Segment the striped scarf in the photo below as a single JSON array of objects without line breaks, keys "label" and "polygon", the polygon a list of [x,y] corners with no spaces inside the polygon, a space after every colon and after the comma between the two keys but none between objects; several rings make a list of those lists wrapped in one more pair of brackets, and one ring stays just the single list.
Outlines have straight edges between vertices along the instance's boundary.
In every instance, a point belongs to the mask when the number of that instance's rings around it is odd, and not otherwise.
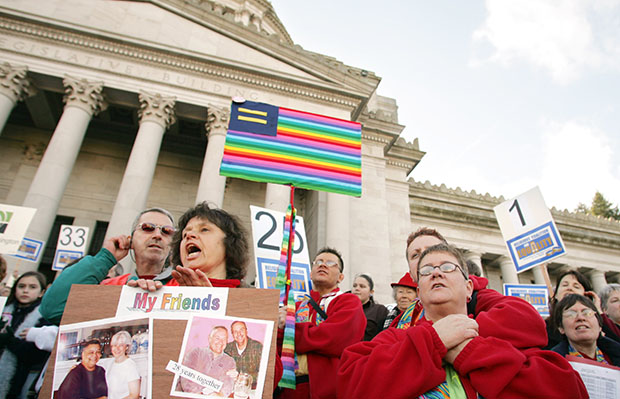
[{"label": "striped scarf", "polygon": [[[291,202],[288,207],[285,219],[280,261],[276,283],[276,287],[280,289],[280,304],[286,306],[287,312],[285,323],[283,342],[282,346],[281,359],[283,367],[283,375],[278,385],[281,387],[295,389],[296,385],[295,372],[295,303],[293,291],[290,287],[291,283],[290,278],[290,264],[294,242],[295,228],[296,210]],[[293,188],[291,188],[291,197],[293,192]]]},{"label": "striped scarf", "polygon": [[[605,364],[609,364],[607,360],[605,358],[601,350],[600,350],[597,345],[596,349],[596,353],[595,357],[596,361],[597,362]],[[580,352],[573,348],[571,344],[569,342],[568,347],[568,354],[572,356],[583,358],[586,358]]]},{"label": "striped scarf", "polygon": [[401,329],[407,329],[412,326],[415,326],[424,315],[424,310],[421,303],[420,303],[419,299],[415,299],[410,305],[403,313],[396,327],[396,328]]},{"label": "striped scarf", "polygon": [[[450,398],[457,399],[467,397],[457,372],[449,365],[444,366],[446,373],[446,381],[445,381],[434,388],[419,396],[419,399],[435,399]],[[396,327],[398,329],[407,329],[416,325],[424,316],[424,310],[419,299],[415,299],[411,305],[404,311]]]}]

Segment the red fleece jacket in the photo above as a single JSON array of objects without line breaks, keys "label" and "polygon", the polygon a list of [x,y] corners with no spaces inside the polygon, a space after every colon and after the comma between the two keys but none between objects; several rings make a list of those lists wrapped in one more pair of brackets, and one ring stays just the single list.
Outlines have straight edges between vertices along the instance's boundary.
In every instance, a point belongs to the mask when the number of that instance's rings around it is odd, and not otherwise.
[{"label": "red fleece jacket", "polygon": [[[566,360],[549,351],[538,349],[547,343],[545,323],[531,305],[519,298],[504,296],[493,290],[486,289],[487,279],[470,276],[474,282],[474,288],[477,292],[475,318],[479,325],[479,336],[466,345],[454,362],[454,368],[459,374],[469,398],[476,398],[476,391],[486,398],[584,398],[588,397],[581,379]],[[444,381],[446,376],[442,364],[446,349],[429,321],[422,319],[417,326],[404,330],[391,328],[381,333],[372,341],[355,344],[344,351],[339,371],[338,397],[354,398],[363,397],[405,398],[421,395]]]},{"label": "red fleece jacket", "polygon": [[[327,319],[316,326],[316,311],[310,306],[310,316],[311,322],[295,323],[295,350],[297,354],[307,354],[310,398],[335,398],[337,389],[337,373],[341,354],[346,347],[362,340],[366,325],[366,319],[359,298],[353,294],[345,293],[337,296],[329,304],[327,308]],[[311,291],[312,298],[319,304],[321,298],[318,292]],[[286,397],[302,397],[295,391],[287,390]],[[297,301],[296,308],[301,304]],[[301,395],[303,390],[299,390]]]}]

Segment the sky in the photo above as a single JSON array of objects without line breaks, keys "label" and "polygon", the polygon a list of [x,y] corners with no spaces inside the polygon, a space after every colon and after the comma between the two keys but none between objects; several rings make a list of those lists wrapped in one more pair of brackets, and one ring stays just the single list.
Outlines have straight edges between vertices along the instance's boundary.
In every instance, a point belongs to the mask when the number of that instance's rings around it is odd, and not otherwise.
[{"label": "sky", "polygon": [[307,50],[331,56],[349,65],[371,71],[382,78],[377,94],[397,99],[399,123],[406,126],[402,134],[409,142],[418,137],[420,148],[426,154],[410,176],[418,181],[462,189],[509,199],[539,185],[548,207],[573,210],[581,203],[589,204],[598,190],[614,205],[620,205],[620,0],[468,0],[387,0],[382,2],[363,0],[270,0],[294,42]]}]

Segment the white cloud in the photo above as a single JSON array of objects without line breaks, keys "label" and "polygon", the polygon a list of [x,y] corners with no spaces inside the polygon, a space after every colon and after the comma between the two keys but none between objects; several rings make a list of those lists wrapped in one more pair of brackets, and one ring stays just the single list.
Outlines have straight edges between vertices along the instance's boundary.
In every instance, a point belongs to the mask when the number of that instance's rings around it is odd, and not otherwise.
[{"label": "white cloud", "polygon": [[620,34],[618,27],[619,0],[522,0],[518,1],[486,0],[487,14],[485,23],[473,33],[475,44],[490,44],[493,48],[493,53],[485,59],[472,59],[472,65],[478,65],[485,62],[495,62],[505,66],[512,65],[515,61],[524,60],[550,73],[554,80],[560,83],[568,83],[578,78],[585,69],[616,68],[620,67]]},{"label": "white cloud", "polygon": [[604,133],[582,122],[570,121],[565,123],[545,122],[543,139],[544,153],[544,164],[541,173],[541,189],[549,207],[554,206],[560,209],[574,210],[579,202],[589,205],[596,191],[600,191],[609,201],[616,204],[620,196],[620,174],[612,163],[614,157],[610,140]]}]

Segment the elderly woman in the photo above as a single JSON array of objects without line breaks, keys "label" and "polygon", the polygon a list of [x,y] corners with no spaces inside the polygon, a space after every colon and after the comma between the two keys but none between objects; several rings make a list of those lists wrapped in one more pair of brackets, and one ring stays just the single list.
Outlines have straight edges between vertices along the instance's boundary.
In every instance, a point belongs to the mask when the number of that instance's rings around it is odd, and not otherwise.
[{"label": "elderly woman", "polygon": [[601,314],[603,322],[603,333],[608,337],[620,343],[620,284],[613,283],[605,286],[600,292],[601,309],[604,313]]},{"label": "elderly woman", "polygon": [[588,359],[605,364],[620,366],[620,344],[607,337],[601,336],[603,321],[594,303],[588,298],[582,295],[571,294],[564,297],[556,306],[552,317],[564,339],[551,350],[565,356],[571,355]]},{"label": "elderly woman", "polygon": [[[573,294],[585,295],[591,297],[593,301],[600,302],[597,295],[593,292],[589,280],[582,274],[575,270],[569,270],[559,276],[552,298],[550,300],[550,314],[553,315],[556,304],[560,302],[566,295]],[[558,326],[555,325],[553,316],[549,316],[545,321],[547,329],[548,342],[545,349],[550,349],[562,341],[562,336],[558,330]]]},{"label": "elderly woman", "polygon": [[128,354],[132,340],[129,332],[122,330],[113,335],[110,343],[113,359],[104,365],[106,372],[106,379],[108,387],[108,399],[119,399],[123,398],[130,399],[138,399],[140,395],[140,377],[136,363],[128,357]]},{"label": "elderly woman", "polygon": [[81,344],[81,359],[80,364],[71,369],[54,395],[54,399],[103,399],[107,398],[108,391],[106,383],[105,370],[97,364],[101,357],[102,345],[98,339],[92,339]]},{"label": "elderly woman", "polygon": [[424,307],[424,317],[415,325],[405,330],[391,328],[381,333],[372,341],[355,344],[346,349],[341,359],[339,374],[339,397],[388,397],[392,398],[433,397],[460,397],[475,398],[479,395],[488,399],[512,397],[585,398],[587,393],[581,379],[566,360],[556,354],[536,348],[520,349],[511,342],[494,337],[491,329],[483,330],[474,319],[468,318],[467,303],[472,297],[474,287],[459,251],[453,247],[441,244],[428,248],[420,254],[417,272],[418,296]]},{"label": "elderly woman", "polygon": [[391,285],[393,289],[393,297],[396,303],[396,305],[387,315],[383,328],[386,329],[391,326],[395,326],[403,313],[414,301],[417,296],[416,290],[417,285],[413,280],[409,272],[406,272],[402,278],[396,283],[392,283]]}]

